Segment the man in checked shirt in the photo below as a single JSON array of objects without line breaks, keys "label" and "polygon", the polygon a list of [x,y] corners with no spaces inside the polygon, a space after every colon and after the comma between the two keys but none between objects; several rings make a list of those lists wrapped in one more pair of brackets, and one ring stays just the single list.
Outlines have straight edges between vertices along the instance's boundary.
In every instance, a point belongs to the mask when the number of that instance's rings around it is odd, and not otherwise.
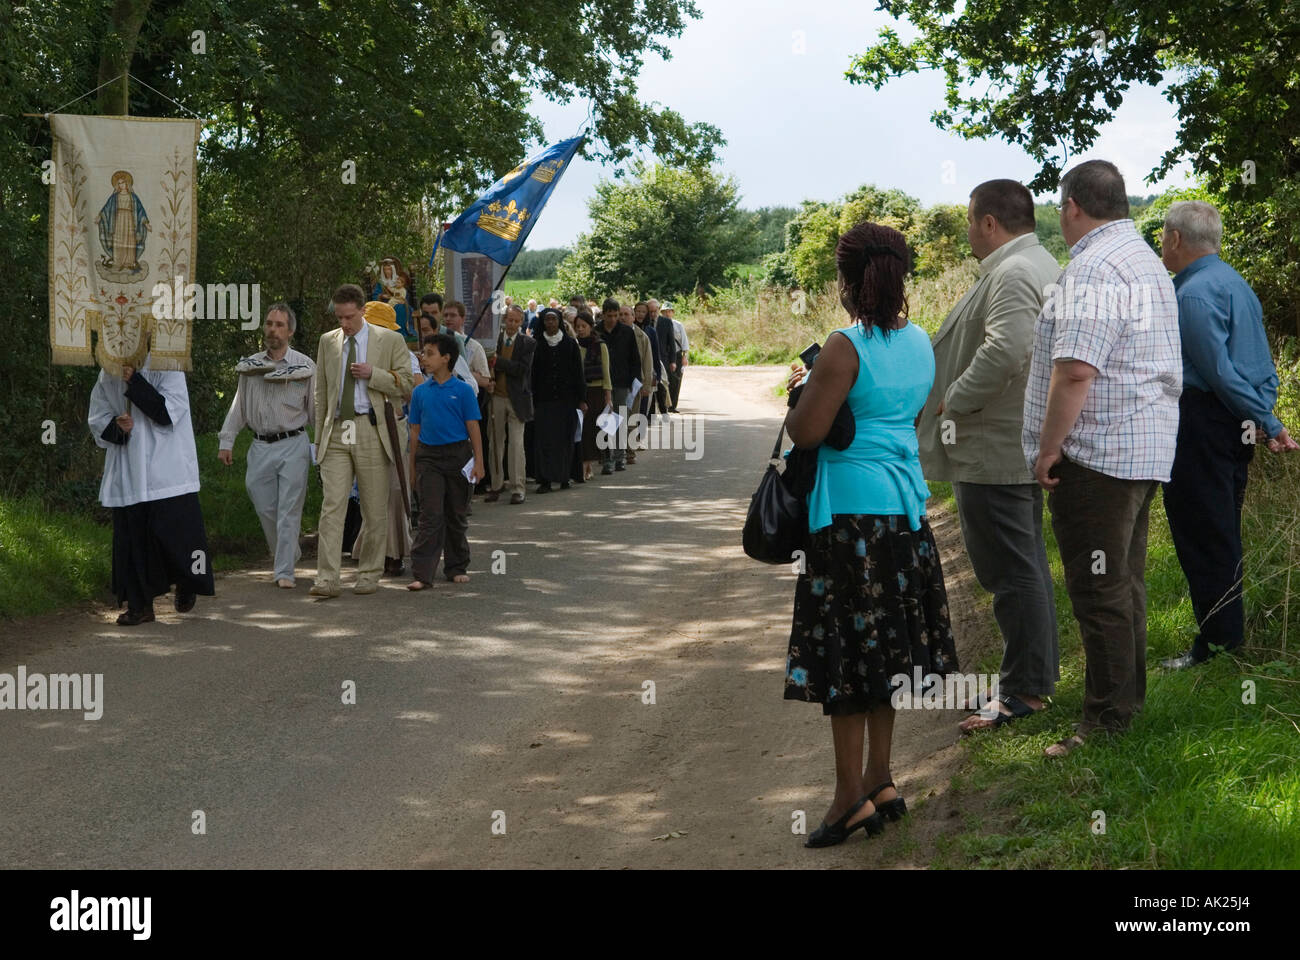
[{"label": "man in checked shirt", "polygon": [[286,302],[270,306],[264,324],[265,351],[240,360],[235,369],[240,376],[235,397],[219,434],[218,458],[229,467],[235,438],[246,425],[255,435],[247,455],[246,486],[275,559],[273,579],[280,588],[291,589],[295,584],[295,565],[300,556],[299,534],[312,454],[306,429],[314,417],[314,361],[288,345],[296,329],[296,316]]},{"label": "man in checked shirt", "polygon": [[1163,263],[1135,230],[1122,177],[1113,163],[1089,160],[1067,171],[1061,182],[1060,224],[1072,258],[1058,282],[1050,286],[1036,323],[1022,428],[1022,448],[1036,480],[1046,491],[1072,609],[1078,622],[1086,659],[1083,717],[1074,734],[1047,748],[1048,757],[1065,756],[1095,732],[1117,733],[1126,730],[1144,704],[1146,685],[1146,599],[1145,572],[1149,508],[1159,482],[1169,481],[1178,431],[1183,368],[1175,290]]}]

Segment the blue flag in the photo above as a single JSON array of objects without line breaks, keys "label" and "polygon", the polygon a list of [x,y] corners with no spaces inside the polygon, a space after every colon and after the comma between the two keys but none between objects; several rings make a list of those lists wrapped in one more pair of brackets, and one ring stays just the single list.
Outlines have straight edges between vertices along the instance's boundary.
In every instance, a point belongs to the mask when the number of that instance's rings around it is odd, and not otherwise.
[{"label": "blue flag", "polygon": [[[538,216],[585,137],[579,136],[554,145],[515,167],[494,184],[467,210],[450,225],[439,241],[452,250],[463,253],[480,253],[503,265],[510,265],[521,249]],[[436,241],[429,263],[433,264],[439,245]]]}]

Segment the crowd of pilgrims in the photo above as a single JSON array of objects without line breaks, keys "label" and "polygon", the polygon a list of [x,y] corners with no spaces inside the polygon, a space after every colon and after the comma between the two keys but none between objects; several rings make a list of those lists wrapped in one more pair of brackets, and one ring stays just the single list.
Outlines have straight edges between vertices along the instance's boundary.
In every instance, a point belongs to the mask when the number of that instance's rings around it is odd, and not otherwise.
[{"label": "crowd of pilgrims", "polygon": [[[414,591],[429,586],[439,560],[447,581],[468,580],[467,519],[475,494],[485,503],[523,504],[529,488],[543,495],[628,469],[647,446],[644,425],[677,409],[689,342],[669,303],[571,300],[567,306],[516,305],[508,296],[482,317],[498,328],[495,338],[477,339],[464,305],[431,292],[419,299],[380,283],[368,302],[361,288],[347,283],[335,291],[328,308],[337,325],[320,336],[315,359],[291,347],[298,318],[288,303],[275,303],[266,311],[262,350],[234,364],[236,392],[219,434],[218,460],[231,467],[236,437],[246,428],[254,435],[246,455],[245,486],[273,557],[273,583],[288,590],[296,587],[303,506],[313,473],[322,486],[314,598],[339,596],[339,567],[345,554],[357,562],[355,594],[375,593],[380,575],[401,577],[410,557]],[[146,354],[138,369],[127,363],[101,371],[89,405],[88,427],[106,456],[99,500],[113,515],[112,587],[125,627],[154,621],[153,599],[174,589],[177,612],[192,610],[197,597],[215,594],[200,498],[199,470],[185,373],[154,368]]]}]

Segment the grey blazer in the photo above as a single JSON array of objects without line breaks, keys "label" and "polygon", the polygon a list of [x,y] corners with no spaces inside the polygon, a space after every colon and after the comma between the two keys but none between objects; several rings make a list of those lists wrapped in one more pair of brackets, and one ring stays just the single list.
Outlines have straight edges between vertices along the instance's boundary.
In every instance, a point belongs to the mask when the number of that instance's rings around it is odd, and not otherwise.
[{"label": "grey blazer", "polygon": [[[1057,280],[1063,269],[1030,232],[1010,240],[981,261],[979,279],[954,307],[932,339],[935,358],[935,382],[917,423],[920,458],[926,480],[1009,485],[1032,483],[1021,445],[1023,409],[1035,323],[1045,297],[1043,289]],[[944,413],[934,415],[942,400]]]}]

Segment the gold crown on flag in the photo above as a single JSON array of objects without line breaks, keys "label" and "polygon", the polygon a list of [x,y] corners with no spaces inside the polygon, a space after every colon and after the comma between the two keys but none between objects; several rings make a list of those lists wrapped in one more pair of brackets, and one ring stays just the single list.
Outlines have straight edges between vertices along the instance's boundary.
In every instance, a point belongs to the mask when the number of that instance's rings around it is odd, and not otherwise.
[{"label": "gold crown on flag", "polygon": [[543,183],[548,183],[552,182],[565,162],[559,158],[539,164],[532,174],[531,178]]},{"label": "gold crown on flag", "polygon": [[531,216],[526,208],[518,208],[513,198],[504,208],[499,201],[494,201],[485,208],[485,212],[481,213],[477,221],[478,227],[494,235],[511,242],[518,239],[523,223]]}]

